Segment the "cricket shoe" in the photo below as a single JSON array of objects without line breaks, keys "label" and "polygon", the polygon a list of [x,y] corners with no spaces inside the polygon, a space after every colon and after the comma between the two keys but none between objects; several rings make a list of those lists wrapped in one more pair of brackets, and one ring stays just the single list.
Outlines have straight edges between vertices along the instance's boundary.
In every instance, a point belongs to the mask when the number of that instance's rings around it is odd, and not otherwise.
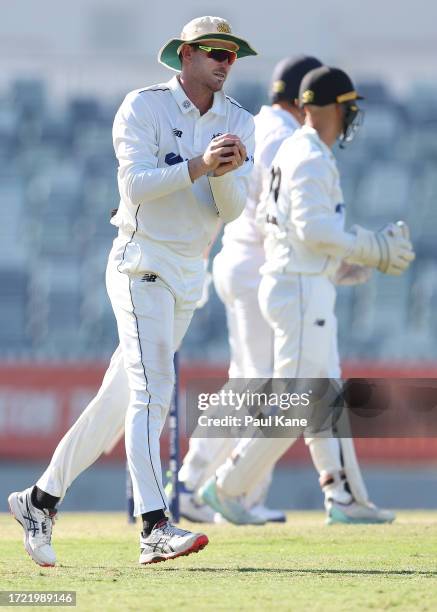
[{"label": "cricket shoe", "polygon": [[371,503],[365,504],[359,503],[354,500],[347,504],[343,504],[329,498],[325,503],[327,514],[326,524],[331,524],[339,523],[348,524],[380,524],[393,522],[396,518],[395,513],[389,510],[379,508]]},{"label": "cricket shoe", "polygon": [[[214,523],[214,511],[207,505],[198,500],[194,491],[187,488],[184,482],[179,482],[179,512],[182,517],[192,522],[201,523]],[[172,492],[173,488],[170,480],[165,488],[165,492],[168,499],[172,499]]]},{"label": "cricket shoe", "polygon": [[215,476],[212,476],[199,490],[199,495],[203,501],[230,522],[237,525],[245,525],[249,524],[258,525],[262,525],[266,523],[265,519],[252,513],[250,510],[247,510],[238,498],[232,498],[223,494],[218,489]]},{"label": "cricket shoe", "polygon": [[32,559],[39,565],[45,567],[50,567],[55,565],[56,561],[56,555],[51,543],[52,528],[55,520],[56,511],[42,510],[34,506],[31,500],[33,486],[23,491],[11,493],[8,498],[9,507],[11,512],[14,517],[21,525],[24,531],[24,545],[25,549]]},{"label": "cricket shoe", "polygon": [[154,527],[149,535],[140,534],[140,551],[139,564],[146,564],[155,563],[182,556],[186,556],[192,553],[196,553],[203,549],[208,543],[208,537],[204,534],[187,531],[178,528],[173,525],[166,519],[162,519]]},{"label": "cricket shoe", "polygon": [[265,522],[284,523],[287,521],[286,514],[282,511],[274,509],[271,509],[264,505],[258,504],[250,508],[250,511],[253,515],[261,517]]},{"label": "cricket shoe", "polygon": [[182,484],[179,496],[179,508],[181,516],[192,522],[205,523],[214,523],[214,512],[211,507],[204,503],[198,502],[194,492],[187,490],[183,484]]},{"label": "cricket shoe", "polygon": [[[279,510],[274,510],[262,505],[251,506],[250,510],[251,514],[259,516],[266,522],[281,523],[285,523],[287,520],[286,514]],[[214,517],[214,523],[219,524],[229,522],[219,512],[215,512]]]}]

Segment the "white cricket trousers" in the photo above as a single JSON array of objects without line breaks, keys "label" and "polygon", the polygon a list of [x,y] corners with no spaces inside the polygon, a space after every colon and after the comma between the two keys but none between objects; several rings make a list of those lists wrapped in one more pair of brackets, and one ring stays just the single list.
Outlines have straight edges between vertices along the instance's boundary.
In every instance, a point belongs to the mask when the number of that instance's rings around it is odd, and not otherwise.
[{"label": "white cricket trousers", "polygon": [[240,252],[236,249],[224,248],[213,260],[213,277],[215,289],[226,309],[230,354],[229,378],[271,378],[273,371],[273,332],[263,316],[259,307],[258,298],[258,292],[261,279],[259,270],[265,260],[263,246],[250,245]]},{"label": "white cricket trousers", "polygon": [[[262,277],[259,289],[259,301],[261,312],[274,332],[274,378],[340,378],[340,366],[337,345],[337,323],[334,311],[336,294],[335,287],[326,276],[293,274],[288,276],[282,275],[266,275]],[[268,474],[281,456],[297,440],[288,438],[254,438],[242,440],[234,452],[234,457],[226,461],[217,471],[218,482],[226,494],[232,496],[242,495]],[[333,472],[341,470],[341,464],[338,440],[328,433],[326,437],[306,438],[316,468],[320,473],[324,471]]]},{"label": "white cricket trousers", "polygon": [[[263,245],[232,243],[224,246],[214,259],[212,270],[215,289],[226,310],[230,355],[229,378],[271,378],[273,371],[273,332],[261,313],[258,303],[258,291],[261,278],[259,269],[265,260]],[[204,438],[196,435],[190,438],[188,453],[185,458],[179,474],[180,480],[184,482],[189,489],[197,489],[213,474],[218,466],[227,458],[239,441],[239,438]],[[262,489],[267,488],[270,481],[269,476],[266,482],[262,484]],[[254,500],[259,494],[253,491]]]},{"label": "white cricket trousers", "polygon": [[173,357],[186,332],[202,290],[204,275],[204,266],[201,258],[179,259],[174,264],[174,279],[166,278],[166,283],[151,270],[133,274],[118,272],[121,254],[119,247],[115,245],[109,256],[106,276],[107,288],[117,321],[120,345],[115,352],[98,393],[59,444],[47,469],[37,483],[38,488],[62,499],[74,479],[104,452],[109,450],[125,427],[126,453],[133,486],[135,516],[154,510],[168,508],[162,482],[159,440],[171,400],[174,383]]}]

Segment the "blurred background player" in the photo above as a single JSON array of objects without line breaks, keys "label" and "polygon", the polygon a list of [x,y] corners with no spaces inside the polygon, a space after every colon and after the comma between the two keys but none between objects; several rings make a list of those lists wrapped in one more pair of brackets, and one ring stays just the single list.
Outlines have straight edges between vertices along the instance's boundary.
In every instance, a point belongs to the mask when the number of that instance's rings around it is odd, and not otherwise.
[{"label": "blurred background player", "polygon": [[[258,303],[258,290],[261,279],[260,268],[265,262],[263,234],[255,218],[266,219],[265,207],[271,183],[270,166],[282,142],[304,123],[305,115],[298,101],[301,79],[311,70],[322,65],[318,59],[307,55],[283,59],[275,68],[271,88],[272,106],[263,106],[255,119],[256,131],[255,164],[247,203],[243,213],[238,219],[225,227],[222,250],[214,259],[213,274],[216,291],[225,304],[231,357],[229,378],[270,378],[273,374],[273,357],[274,331],[262,315]],[[192,520],[211,520],[211,514],[199,498],[197,490],[232,451],[231,464],[253,444],[244,439],[240,443],[234,438],[225,439],[192,437],[180,474],[182,484],[181,509],[183,516]],[[234,520],[239,523],[255,523],[284,520],[283,513],[267,508],[264,503],[272,472],[268,472],[261,481],[255,478],[242,503],[234,506]],[[327,496],[332,490],[331,477],[338,480],[339,476],[333,474],[339,452],[337,440],[330,442],[320,438],[306,437],[314,464],[321,477],[319,483]],[[351,480],[359,482],[363,501],[368,501],[354,452],[350,440],[345,455]],[[276,440],[260,438],[254,444],[259,457],[277,456]],[[360,270],[353,279],[350,274],[343,282],[364,282],[368,277],[367,270]],[[393,515],[381,513],[378,520]],[[372,516],[377,511],[372,508]]]},{"label": "blurred background player", "polygon": [[[159,440],[171,399],[174,382],[173,357],[186,332],[202,290],[204,271],[202,256],[215,231],[218,215],[226,222],[235,219],[242,211],[246,200],[248,177],[252,168],[254,129],[252,116],[221,90],[235,59],[257,54],[245,40],[233,35],[229,23],[221,18],[208,16],[192,20],[184,28],[180,37],[171,39],[159,52],[159,62],[181,73],[165,83],[134,91],[127,95],[116,115],[113,128],[114,149],[119,163],[118,176],[120,207],[111,222],[120,229],[109,257],[107,269],[107,288],[117,321],[120,344],[98,396],[59,444],[49,466],[36,485],[10,495],[8,501],[13,514],[23,527],[27,552],[39,565],[55,565],[56,557],[50,541],[56,506],[76,476],[93,462],[114,441],[109,435],[120,429],[120,419],[126,416],[125,443],[135,502],[134,515],[142,517],[143,530],[140,536],[140,564],[147,564],[197,552],[209,542],[205,535],[182,530],[173,526],[166,517],[167,503],[162,484]],[[130,393],[128,402],[108,411],[103,399],[107,382],[114,381],[114,367],[125,371],[123,381]]]},{"label": "blurred background player", "polygon": [[[331,149],[339,137],[341,148],[352,139],[359,124],[360,112],[356,102],[359,98],[349,77],[339,69],[319,66],[302,79],[299,98],[305,113],[305,125],[283,143],[273,161],[267,206],[265,252],[267,260],[261,270],[263,276],[259,291],[259,300],[262,313],[274,332],[274,377],[290,379],[303,378],[324,378],[339,379],[341,375],[337,344],[337,322],[334,312],[336,283],[352,284],[369,280],[368,268],[376,268],[385,274],[398,275],[405,271],[414,257],[406,226],[391,224],[376,233],[355,225],[349,233],[344,230],[344,204],[336,162]],[[388,522],[394,519],[393,513],[379,509],[370,503],[358,466],[351,438],[338,440],[328,430],[315,437],[306,437],[325,497],[328,522]],[[294,443],[295,439],[260,439],[243,440],[233,454],[201,490],[201,498],[233,522],[239,522],[239,498],[272,467],[282,454]]]}]

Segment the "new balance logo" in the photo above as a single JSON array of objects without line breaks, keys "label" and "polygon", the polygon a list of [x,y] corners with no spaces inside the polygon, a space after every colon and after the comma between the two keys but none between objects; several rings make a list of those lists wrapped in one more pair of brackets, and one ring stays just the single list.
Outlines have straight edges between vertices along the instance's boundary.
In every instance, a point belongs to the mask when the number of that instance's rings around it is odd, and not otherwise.
[{"label": "new balance logo", "polygon": [[152,273],[146,273],[141,277],[141,281],[144,282],[156,282],[157,276],[156,274]]},{"label": "new balance logo", "polygon": [[175,136],[179,138],[181,138],[183,133],[182,131],[175,128],[172,131]]}]

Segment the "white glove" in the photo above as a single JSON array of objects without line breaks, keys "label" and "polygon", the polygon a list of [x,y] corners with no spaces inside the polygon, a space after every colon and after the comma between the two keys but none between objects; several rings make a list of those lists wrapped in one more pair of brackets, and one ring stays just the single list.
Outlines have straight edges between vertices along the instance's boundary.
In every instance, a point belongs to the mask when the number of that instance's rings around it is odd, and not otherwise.
[{"label": "white glove", "polygon": [[340,285],[349,286],[363,284],[369,281],[372,274],[372,268],[362,266],[355,264],[350,264],[342,261],[336,272],[333,276],[332,281],[335,285]]},{"label": "white glove", "polygon": [[208,301],[209,297],[210,286],[212,281],[212,274],[207,270],[206,270],[203,284],[202,293],[202,294],[196,305],[196,309],[200,309],[204,307]]},{"label": "white glove", "polygon": [[407,269],[415,257],[412,244],[409,239],[409,232],[408,227],[403,221],[399,221],[395,224],[391,223],[375,233],[359,226],[352,226],[351,231],[356,234],[356,239],[352,252],[344,259],[348,263],[353,263],[379,269],[383,273],[391,275],[399,275]]}]

